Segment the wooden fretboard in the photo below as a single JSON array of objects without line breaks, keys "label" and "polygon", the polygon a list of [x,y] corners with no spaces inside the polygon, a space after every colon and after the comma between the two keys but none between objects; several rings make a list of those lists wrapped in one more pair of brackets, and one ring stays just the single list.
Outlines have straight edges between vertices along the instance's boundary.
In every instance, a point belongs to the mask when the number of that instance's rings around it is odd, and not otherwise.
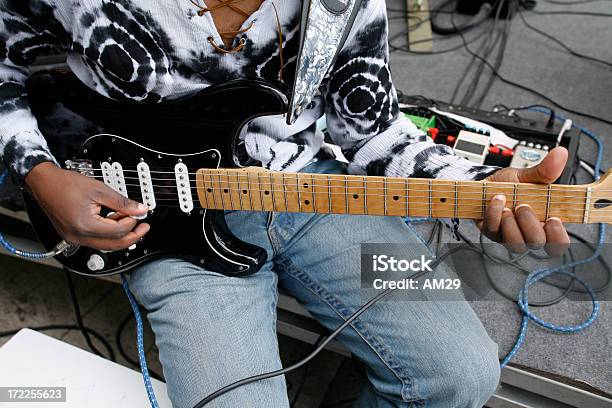
[{"label": "wooden fretboard", "polygon": [[507,208],[514,208],[521,204],[530,204],[541,221],[557,216],[565,222],[576,223],[610,222],[612,209],[601,203],[609,200],[608,190],[598,191],[595,184],[578,186],[564,185],[546,185],[522,183],[507,183],[480,181],[460,181],[326,174],[291,173],[267,171],[260,168],[242,169],[199,169],[196,178],[197,192],[201,207],[209,209],[345,214],[360,215],[472,219],[481,219],[488,204],[495,195],[502,194],[507,197]]}]

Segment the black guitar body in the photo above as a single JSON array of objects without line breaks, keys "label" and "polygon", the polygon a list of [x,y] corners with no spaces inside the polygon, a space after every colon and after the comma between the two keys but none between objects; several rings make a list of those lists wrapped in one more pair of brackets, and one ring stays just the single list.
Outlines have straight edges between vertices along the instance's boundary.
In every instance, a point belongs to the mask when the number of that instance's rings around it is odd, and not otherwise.
[{"label": "black guitar body", "polygon": [[[258,164],[249,161],[240,137],[240,132],[250,120],[259,116],[286,113],[286,99],[279,91],[263,83],[254,81],[234,81],[221,86],[207,88],[194,95],[167,103],[149,105],[120,103],[99,95],[82,84],[68,72],[37,73],[30,78],[28,85],[30,105],[44,134],[45,121],[58,109],[69,110],[98,130],[78,145],[80,153],[71,158],[70,168],[104,182],[103,169],[120,163],[125,179],[125,195],[142,203],[144,193],[136,169],[142,162],[149,166],[155,188],[156,204],[145,220],[151,224],[151,230],[136,247],[116,252],[103,252],[81,246],[56,258],[69,270],[83,274],[101,276],[123,272],[145,262],[162,257],[179,257],[210,270],[233,276],[246,276],[259,270],[266,260],[266,253],[262,248],[243,242],[233,235],[226,224],[223,211],[202,209],[198,204],[193,173],[202,168],[236,167]],[[45,214],[32,197],[25,193],[24,199],[31,222],[40,240],[47,250],[51,250],[62,240]],[[193,209],[185,210],[177,200],[177,164],[186,166],[193,193]]]}]

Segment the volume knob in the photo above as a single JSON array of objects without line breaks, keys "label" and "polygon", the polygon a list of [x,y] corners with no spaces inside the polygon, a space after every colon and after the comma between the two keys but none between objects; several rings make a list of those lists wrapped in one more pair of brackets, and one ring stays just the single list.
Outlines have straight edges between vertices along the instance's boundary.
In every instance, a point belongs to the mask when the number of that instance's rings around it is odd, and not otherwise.
[{"label": "volume knob", "polygon": [[87,262],[87,266],[89,270],[93,272],[98,271],[104,269],[105,265],[105,261],[104,260],[101,256],[97,254],[92,254]]}]

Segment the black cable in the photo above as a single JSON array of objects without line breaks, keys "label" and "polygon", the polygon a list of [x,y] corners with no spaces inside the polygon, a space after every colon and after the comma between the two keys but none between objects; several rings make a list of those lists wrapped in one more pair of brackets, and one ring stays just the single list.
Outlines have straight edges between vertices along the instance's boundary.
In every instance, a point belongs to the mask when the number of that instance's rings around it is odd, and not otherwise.
[{"label": "black cable", "polygon": [[[231,391],[242,386],[258,381],[275,377],[286,374],[299,368],[313,359],[335,338],[348,326],[367,310],[386,296],[397,289],[386,289],[378,294],[363,305],[340,325],[315,348],[307,357],[288,367],[242,379],[226,386],[214,392],[203,399],[192,408],[201,408],[210,402]],[[443,255],[435,260],[430,267],[433,271],[449,255],[451,251]],[[415,279],[429,272],[430,271],[421,271],[410,276],[410,279]]]},{"label": "black cable", "polygon": [[484,3],[476,15],[472,17],[466,22],[459,26],[453,25],[453,27],[443,27],[436,22],[437,15],[448,5],[457,0],[445,0],[443,3],[431,10],[430,14],[431,26],[433,32],[440,35],[450,35],[468,31],[472,29],[487,20],[492,8],[489,3]]},{"label": "black cable", "polygon": [[569,108],[566,107],[560,104],[551,98],[537,91],[526,86],[507,79],[500,74],[491,63],[471,50],[468,45],[463,34],[459,32],[458,34],[461,38],[465,49],[469,53],[485,63],[501,81],[507,84],[524,90],[538,96],[559,108],[570,113],[592,119],[612,126],[612,120],[596,116]]},{"label": "black cable", "polygon": [[521,10],[519,8],[519,15],[526,27],[535,32],[556,43],[561,46],[570,53],[570,54],[582,59],[588,60],[611,67],[612,67],[612,63],[601,59],[584,54],[575,51],[568,46],[560,40],[552,35],[541,30],[533,26],[529,23],[527,21]]},{"label": "black cable", "polygon": [[[120,355],[130,364],[135,367],[140,367],[140,363],[130,357],[127,353],[124,348],[121,340],[122,334],[128,323],[134,318],[134,314],[130,312],[121,322],[118,327],[116,332],[115,339],[116,345]],[[162,375],[159,374],[149,368],[149,372],[152,377],[160,381],[165,381]]]},{"label": "black cable", "polygon": [[[80,329],[83,336],[88,346],[92,352],[101,357],[106,358],[94,345],[90,338],[89,333],[87,329],[83,323],[79,302],[77,297],[76,292],[72,279],[71,274],[68,270],[64,268],[66,280],[70,295],[75,316],[77,325]],[[114,351],[109,347],[109,359],[114,362],[116,361]]]}]

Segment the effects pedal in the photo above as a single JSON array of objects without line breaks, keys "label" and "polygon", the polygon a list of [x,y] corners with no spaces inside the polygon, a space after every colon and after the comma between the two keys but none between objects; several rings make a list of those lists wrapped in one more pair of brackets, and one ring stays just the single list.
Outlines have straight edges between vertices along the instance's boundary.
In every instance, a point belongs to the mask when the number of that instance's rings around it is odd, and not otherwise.
[{"label": "effects pedal", "polygon": [[490,136],[485,134],[473,132],[471,131],[461,130],[458,135],[453,147],[456,155],[464,158],[481,165],[484,164],[486,157],[487,157],[490,143]]},{"label": "effects pedal", "polygon": [[521,141],[519,145],[515,148],[513,157],[509,167],[516,168],[527,168],[532,167],[540,163],[548,153],[549,147],[548,145],[535,144],[531,142]]}]

